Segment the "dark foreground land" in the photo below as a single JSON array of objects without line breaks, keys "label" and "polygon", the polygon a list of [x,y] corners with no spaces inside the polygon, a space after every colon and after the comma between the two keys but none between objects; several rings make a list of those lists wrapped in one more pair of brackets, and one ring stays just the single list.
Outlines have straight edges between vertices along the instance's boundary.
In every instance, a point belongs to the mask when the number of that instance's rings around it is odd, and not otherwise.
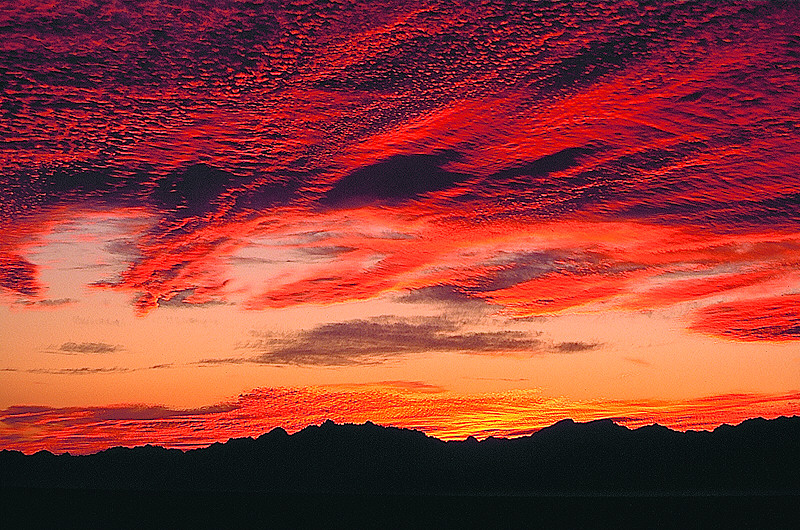
[{"label": "dark foreground land", "polygon": [[581,424],[565,421],[524,438],[444,442],[418,432],[372,425],[336,425],[328,421],[290,436],[278,428],[256,439],[239,439],[188,452],[151,447],[117,448],[87,456],[54,455],[44,452],[27,456],[15,451],[0,451],[0,527],[120,528],[133,527],[348,527],[482,527],[486,528],[571,527],[789,528],[800,527],[800,416],[773,420],[753,419],[735,427],[723,426],[712,432],[677,432],[658,426],[630,430],[606,420]]},{"label": "dark foreground land", "polygon": [[482,496],[287,494],[227,492],[161,492],[33,489],[1,489],[2,528],[79,528],[83,529],[196,528],[463,528],[503,529],[508,528],[710,528],[795,529],[800,527],[800,497],[791,495],[733,496]]}]

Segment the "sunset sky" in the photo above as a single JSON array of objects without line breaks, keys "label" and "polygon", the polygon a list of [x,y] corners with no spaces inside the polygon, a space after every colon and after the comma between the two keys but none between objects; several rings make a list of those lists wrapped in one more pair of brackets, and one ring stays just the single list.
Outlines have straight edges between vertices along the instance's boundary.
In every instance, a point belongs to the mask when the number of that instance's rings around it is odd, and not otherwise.
[{"label": "sunset sky", "polygon": [[527,434],[562,419],[611,418],[630,427],[656,422],[678,429],[706,429],[756,416],[773,417],[800,411],[800,2],[586,2],[343,2],[177,1],[56,2],[21,0],[2,6],[0,27],[0,449],[86,453],[117,445],[155,444],[186,449],[282,427],[291,432],[327,419],[411,427],[445,439]]}]

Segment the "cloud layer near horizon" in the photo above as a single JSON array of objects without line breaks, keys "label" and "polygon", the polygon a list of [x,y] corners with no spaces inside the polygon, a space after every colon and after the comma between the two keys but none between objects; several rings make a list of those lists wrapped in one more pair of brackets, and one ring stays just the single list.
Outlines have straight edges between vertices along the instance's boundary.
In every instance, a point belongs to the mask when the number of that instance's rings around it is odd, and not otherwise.
[{"label": "cloud layer near horizon", "polygon": [[205,446],[231,438],[258,436],[276,427],[292,432],[331,419],[339,423],[361,423],[369,421],[389,426],[412,428],[443,439],[462,439],[471,435],[481,439],[489,436],[510,437],[526,435],[567,417],[582,421],[609,418],[630,428],[656,423],[675,429],[712,429],[723,423],[735,424],[754,416],[770,418],[795,413],[800,394],[730,394],[683,401],[571,401],[543,396],[535,390],[469,395],[455,395],[433,386],[413,381],[386,381],[370,384],[342,385],[330,387],[290,388],[261,388],[240,396],[231,402],[195,409],[182,410],[158,406],[118,405],[103,407],[65,408],[17,406],[0,411],[0,448],[20,450],[29,454],[40,450],[85,454],[120,445],[131,446],[150,444],[187,449]]}]

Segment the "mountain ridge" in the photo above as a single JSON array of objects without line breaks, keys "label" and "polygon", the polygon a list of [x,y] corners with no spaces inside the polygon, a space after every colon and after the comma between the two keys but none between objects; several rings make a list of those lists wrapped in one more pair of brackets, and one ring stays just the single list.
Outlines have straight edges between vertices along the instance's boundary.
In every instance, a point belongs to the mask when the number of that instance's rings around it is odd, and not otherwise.
[{"label": "mountain ridge", "polygon": [[564,420],[526,436],[511,439],[493,438],[444,441],[412,429],[379,426],[369,421],[363,424],[336,424],[329,420],[290,435],[279,426],[255,438],[235,438],[200,449],[180,450],[148,445],[131,448],[117,447],[89,455],[74,456],[40,451],[29,456],[14,450],[0,450],[0,487],[164,491],[232,491],[255,492],[421,494],[621,494],[660,493],[721,494],[800,493],[800,478],[793,471],[793,462],[800,461],[800,415],[769,420],[754,418],[735,426],[721,426],[711,431],[675,431],[656,424],[630,429],[605,419],[582,423]]}]

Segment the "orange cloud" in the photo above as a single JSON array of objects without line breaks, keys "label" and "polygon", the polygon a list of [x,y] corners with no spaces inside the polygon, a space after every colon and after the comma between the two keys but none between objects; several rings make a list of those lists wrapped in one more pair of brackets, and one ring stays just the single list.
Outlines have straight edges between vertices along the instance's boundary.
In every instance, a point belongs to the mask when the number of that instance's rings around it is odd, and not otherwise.
[{"label": "orange cloud", "polygon": [[341,423],[371,421],[380,424],[417,429],[443,439],[462,439],[471,435],[482,439],[489,436],[510,437],[529,434],[565,418],[581,421],[608,418],[631,428],[656,422],[674,429],[711,429],[723,423],[737,423],[754,416],[773,417],[796,414],[800,406],[800,392],[777,394],[726,394],[682,401],[624,400],[571,401],[563,398],[547,397],[533,390],[508,391],[487,394],[457,395],[420,382],[386,381],[372,384],[297,388],[262,388],[240,396],[231,402],[193,410],[179,410],[146,405],[75,408],[16,406],[0,411],[0,447],[31,453],[43,449],[53,452],[90,453],[118,445],[133,446],[147,443],[180,448],[200,447],[235,437],[257,436],[278,426],[292,432],[328,419]]}]

